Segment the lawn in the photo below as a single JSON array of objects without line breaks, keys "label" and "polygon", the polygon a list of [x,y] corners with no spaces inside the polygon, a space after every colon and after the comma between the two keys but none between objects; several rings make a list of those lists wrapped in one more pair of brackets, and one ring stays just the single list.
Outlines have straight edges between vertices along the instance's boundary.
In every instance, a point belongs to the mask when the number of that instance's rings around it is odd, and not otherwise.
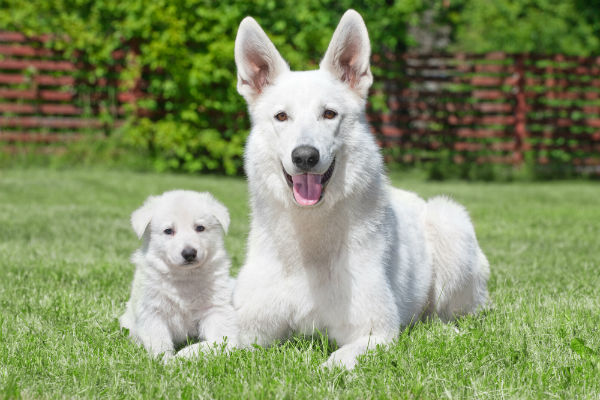
[{"label": "lawn", "polygon": [[494,306],[486,313],[447,325],[434,320],[404,331],[392,345],[367,354],[354,371],[320,371],[319,367],[332,348],[319,338],[298,338],[267,349],[233,351],[232,355],[214,354],[198,360],[165,365],[150,358],[119,330],[117,320],[128,297],[134,268],[127,258],[139,244],[129,225],[129,215],[149,195],[176,188],[210,191],[228,206],[233,220],[226,242],[236,273],[243,262],[248,223],[246,184],[243,179],[91,170],[51,171],[39,169],[0,170],[0,397],[47,398],[317,398],[599,398],[600,389],[600,185],[593,182],[519,183],[497,184],[453,182],[430,182],[394,175],[393,183],[427,197],[444,192],[466,205],[473,217],[480,242],[491,263],[490,291]]}]

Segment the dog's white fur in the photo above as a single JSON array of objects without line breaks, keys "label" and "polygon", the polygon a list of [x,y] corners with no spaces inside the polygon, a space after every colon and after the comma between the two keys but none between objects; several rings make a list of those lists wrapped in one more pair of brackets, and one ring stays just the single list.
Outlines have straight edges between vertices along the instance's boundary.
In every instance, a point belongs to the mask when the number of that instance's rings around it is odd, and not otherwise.
[{"label": "dog's white fur", "polygon": [[[267,345],[294,332],[311,334],[317,329],[342,346],[330,356],[325,366],[339,364],[352,369],[358,356],[376,345],[392,342],[402,328],[427,316],[436,315],[446,321],[481,308],[487,301],[488,262],[479,247],[472,224],[464,208],[444,196],[425,201],[412,193],[392,188],[388,185],[380,152],[366,122],[365,104],[372,77],[369,66],[370,46],[366,28],[359,14],[350,9],[342,17],[318,71],[292,72],[255,20],[249,17],[242,21],[236,38],[235,55],[238,71],[238,91],[247,101],[253,126],[246,145],[245,168],[248,177],[252,215],[246,261],[238,276],[233,299],[240,323],[240,342]],[[289,175],[299,174],[289,154],[299,145],[309,145],[318,149],[321,158],[311,173],[323,174],[335,159],[335,167],[320,202],[313,206],[301,206],[295,201],[282,169]],[[323,118],[328,108],[338,113],[334,119]],[[273,117],[284,111],[288,118],[282,122]]]},{"label": "dog's white fur", "polygon": [[[149,197],[142,207],[132,213],[131,222],[134,230],[143,243],[142,247],[132,255],[132,261],[136,266],[130,299],[120,320],[121,327],[129,329],[131,337],[138,341],[154,356],[162,354],[168,358],[174,354],[176,344],[184,343],[189,338],[197,338],[205,342],[184,348],[179,354],[189,356],[198,353],[198,347],[204,347],[227,340],[227,345],[234,345],[237,339],[237,322],[231,302],[233,282],[229,275],[230,262],[224,246],[223,233],[227,231],[230,220],[227,209],[209,194],[190,191],[177,190]],[[196,249],[196,258],[190,261],[183,257],[183,249]]]}]

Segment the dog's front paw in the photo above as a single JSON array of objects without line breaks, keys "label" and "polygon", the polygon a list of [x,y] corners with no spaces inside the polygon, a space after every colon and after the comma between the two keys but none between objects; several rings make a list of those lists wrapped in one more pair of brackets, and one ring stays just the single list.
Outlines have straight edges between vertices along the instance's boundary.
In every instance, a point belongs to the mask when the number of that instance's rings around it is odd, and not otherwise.
[{"label": "dog's front paw", "polygon": [[320,365],[325,369],[330,369],[336,367],[340,367],[344,368],[348,370],[352,370],[355,366],[357,362],[357,358],[358,354],[354,349],[342,347],[331,354],[327,361]]},{"label": "dog's front paw", "polygon": [[171,351],[166,351],[162,353],[158,354],[157,353],[154,357],[158,360],[159,360],[165,365],[169,364],[173,359],[174,359],[175,355],[174,351],[169,350]]},{"label": "dog's front paw", "polygon": [[177,352],[176,357],[181,358],[186,358],[188,359],[198,357],[203,354],[209,352],[213,347],[209,342],[204,341],[202,342],[198,342],[184,348]]}]

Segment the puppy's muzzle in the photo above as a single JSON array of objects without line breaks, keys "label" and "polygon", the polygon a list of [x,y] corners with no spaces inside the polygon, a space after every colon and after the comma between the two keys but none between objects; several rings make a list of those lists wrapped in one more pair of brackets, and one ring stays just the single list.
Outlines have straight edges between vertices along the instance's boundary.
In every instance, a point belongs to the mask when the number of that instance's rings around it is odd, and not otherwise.
[{"label": "puppy's muzzle", "polygon": [[197,256],[197,250],[193,248],[189,247],[185,247],[181,253],[181,254],[183,258],[186,262],[191,262],[195,260]]}]

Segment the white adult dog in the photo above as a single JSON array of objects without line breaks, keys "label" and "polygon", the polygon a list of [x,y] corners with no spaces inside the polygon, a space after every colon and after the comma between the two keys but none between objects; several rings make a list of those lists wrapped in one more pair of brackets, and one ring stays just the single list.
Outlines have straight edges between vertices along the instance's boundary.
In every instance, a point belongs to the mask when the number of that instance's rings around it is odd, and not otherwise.
[{"label": "white adult dog", "polygon": [[293,73],[255,20],[248,17],[241,22],[235,44],[235,57],[238,70],[238,91],[247,101],[253,126],[246,145],[245,168],[248,177],[252,215],[246,262],[239,274],[234,292],[234,306],[238,314],[241,343],[267,345],[294,332],[310,334],[317,329],[337,341],[341,348],[331,354],[325,366],[339,364],[351,369],[361,354],[378,344],[390,343],[398,334],[400,329],[427,316],[436,315],[445,320],[476,311],[486,303],[489,265],[478,244],[471,221],[463,207],[444,197],[424,201],[415,194],[390,187],[384,173],[382,157],[365,119],[365,104],[371,83],[369,38],[363,20],[357,12],[349,10],[342,17],[318,70]]},{"label": "white adult dog", "polygon": [[237,323],[231,300],[233,281],[229,275],[230,261],[224,248],[223,233],[227,231],[230,219],[227,209],[209,194],[190,191],[177,190],[149,197],[142,207],[133,212],[131,220],[134,231],[143,242],[142,247],[133,254],[132,261],[136,266],[130,299],[120,320],[121,327],[129,329],[131,337],[138,341],[154,356],[162,355],[168,359],[174,354],[176,344],[182,344],[189,338],[196,338],[204,341],[199,344],[187,347],[177,355],[191,356],[198,353],[198,349],[227,340],[227,345],[235,345],[237,338]]}]

